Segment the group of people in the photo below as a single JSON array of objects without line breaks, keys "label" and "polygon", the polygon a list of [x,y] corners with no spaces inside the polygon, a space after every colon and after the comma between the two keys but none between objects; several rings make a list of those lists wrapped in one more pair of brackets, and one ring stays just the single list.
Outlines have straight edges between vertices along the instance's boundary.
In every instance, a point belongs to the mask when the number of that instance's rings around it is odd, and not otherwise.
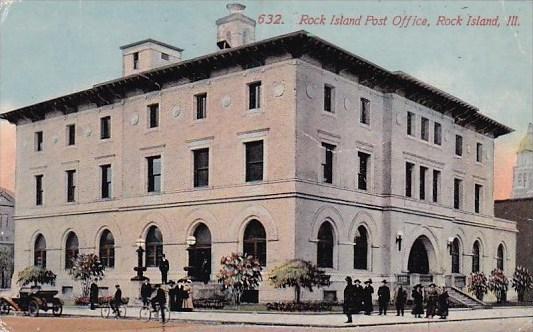
[{"label": "group of people", "polygon": [[[352,314],[358,314],[363,311],[365,315],[371,315],[373,308],[372,295],[374,291],[371,278],[364,282],[365,286],[361,286],[361,281],[357,279],[353,282],[351,277],[346,276],[346,286],[344,290],[344,298],[343,311],[347,318],[346,323],[352,323]],[[448,300],[449,296],[444,286],[440,292],[433,282],[427,290],[425,296],[427,305],[425,318],[433,317],[438,313],[442,319],[446,318],[448,314]],[[379,315],[387,315],[388,306],[391,300],[391,294],[390,289],[387,284],[387,280],[383,280],[381,285],[378,289],[377,295],[378,297]],[[421,284],[416,284],[412,292],[413,304],[412,314],[416,317],[421,317],[424,313],[424,292]],[[396,316],[404,316],[404,311],[408,296],[406,290],[400,285],[396,290],[393,298],[396,309]]]}]

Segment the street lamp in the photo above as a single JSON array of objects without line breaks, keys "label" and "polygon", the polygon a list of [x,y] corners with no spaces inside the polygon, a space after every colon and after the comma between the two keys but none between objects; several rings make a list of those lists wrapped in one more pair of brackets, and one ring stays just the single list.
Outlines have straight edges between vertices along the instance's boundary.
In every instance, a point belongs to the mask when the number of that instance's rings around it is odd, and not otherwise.
[{"label": "street lamp", "polygon": [[188,236],[186,240],[186,244],[190,247],[194,246],[196,244],[196,240],[195,236],[191,236],[193,235],[189,236]]},{"label": "street lamp", "polygon": [[398,244],[398,251],[401,251],[401,245],[403,236],[403,232],[399,231],[396,236],[396,244]]},{"label": "street lamp", "polygon": [[454,239],[453,237],[449,237],[447,240],[447,247],[449,250],[451,256],[452,254],[452,246]]},{"label": "street lamp", "polygon": [[138,261],[137,266],[133,268],[137,273],[137,275],[132,278],[131,277],[131,281],[142,281],[147,278],[143,275],[144,270],[145,272],[147,267],[143,266],[143,257],[145,241],[141,238],[140,238],[136,240],[137,251],[136,249]]}]

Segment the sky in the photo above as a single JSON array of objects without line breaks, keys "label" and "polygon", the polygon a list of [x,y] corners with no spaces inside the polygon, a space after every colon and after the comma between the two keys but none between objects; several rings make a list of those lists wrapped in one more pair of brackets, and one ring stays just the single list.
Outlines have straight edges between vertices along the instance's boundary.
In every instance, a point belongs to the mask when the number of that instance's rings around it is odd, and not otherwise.
[{"label": "sky", "polygon": [[[256,40],[300,30],[306,30],[343,48],[387,69],[404,71],[478,107],[483,113],[517,131],[497,139],[495,157],[495,199],[507,198],[511,192],[512,169],[519,140],[525,135],[528,122],[533,122],[533,22],[533,1],[280,1],[239,1],[246,5],[246,15],[258,20],[262,14],[280,15],[283,24],[266,24],[268,17],[256,27]],[[206,1],[68,0],[54,1],[22,0],[0,0],[0,112],[31,104],[89,87],[97,83],[121,77],[121,55],[119,46],[146,38],[153,38],[183,48],[185,60],[216,51],[216,19],[226,15],[226,1]],[[362,22],[360,26],[307,25],[301,16],[318,17],[324,15],[328,24],[332,16],[358,17],[362,14]],[[468,17],[498,18],[499,27],[467,25]],[[393,24],[404,17],[428,20],[429,25],[400,27]],[[376,24],[387,18],[385,25],[365,25],[369,16],[374,16]],[[518,16],[519,25],[506,26],[509,16]],[[441,25],[445,22],[456,23],[459,16],[462,20],[459,26]]]}]

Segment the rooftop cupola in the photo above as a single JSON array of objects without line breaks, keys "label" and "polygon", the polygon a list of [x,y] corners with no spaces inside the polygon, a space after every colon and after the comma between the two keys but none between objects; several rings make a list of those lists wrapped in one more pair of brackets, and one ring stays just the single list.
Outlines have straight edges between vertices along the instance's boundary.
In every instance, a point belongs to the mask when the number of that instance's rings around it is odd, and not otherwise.
[{"label": "rooftop cupola", "polygon": [[182,49],[153,39],[147,39],[128,44],[120,47],[123,55],[123,76],[126,76],[140,72],[150,70],[162,66],[181,61],[182,54],[181,56]]},{"label": "rooftop cupola", "polygon": [[248,17],[243,14],[245,7],[244,5],[237,3],[232,3],[225,6],[229,11],[229,15],[221,18],[216,21],[217,29],[217,44],[220,49],[238,47],[255,41],[255,31],[256,21]]}]

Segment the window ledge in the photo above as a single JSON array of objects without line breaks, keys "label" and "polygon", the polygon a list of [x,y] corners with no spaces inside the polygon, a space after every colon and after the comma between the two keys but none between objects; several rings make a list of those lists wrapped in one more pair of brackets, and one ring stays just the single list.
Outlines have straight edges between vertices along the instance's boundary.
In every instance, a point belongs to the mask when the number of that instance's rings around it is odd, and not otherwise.
[{"label": "window ledge", "polygon": [[371,130],[371,128],[370,124],[367,124],[359,122],[359,126],[368,130]]},{"label": "window ledge", "polygon": [[146,136],[147,134],[151,134],[157,132],[161,131],[160,130],[160,128],[158,125],[157,127],[149,128],[148,127],[145,132]]},{"label": "window ledge", "polygon": [[334,117],[332,118],[337,118],[337,116],[335,112],[333,111],[327,111],[322,109],[321,114],[321,115],[325,116]]}]

